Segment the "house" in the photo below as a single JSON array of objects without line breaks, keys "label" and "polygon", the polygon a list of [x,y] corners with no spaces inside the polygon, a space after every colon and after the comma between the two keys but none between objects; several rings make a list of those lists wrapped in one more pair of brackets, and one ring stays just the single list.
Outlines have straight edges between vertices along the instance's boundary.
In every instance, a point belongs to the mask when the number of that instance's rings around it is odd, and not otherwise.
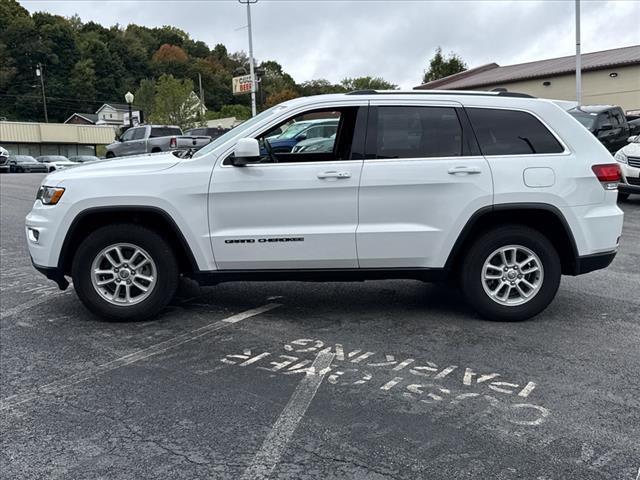
[{"label": "house", "polygon": [[[417,86],[415,89],[474,90],[491,90],[497,88],[505,88],[510,91],[526,93],[538,97],[572,101],[576,101],[575,72],[575,55],[505,66],[494,63],[487,64]],[[640,109],[640,45],[595,52],[581,55],[582,89],[582,104],[609,104],[618,105],[628,112]]]},{"label": "house", "polygon": [[74,113],[67,119],[62,123],[69,124],[92,125],[95,125],[98,120],[98,115],[94,113]]},{"label": "house", "polygon": [[[128,115],[129,109],[129,104],[111,103],[104,103],[96,112],[97,117],[98,115],[97,125],[105,125],[121,126],[124,124],[125,114]],[[132,105],[132,110],[134,113],[139,111],[138,107]]]}]

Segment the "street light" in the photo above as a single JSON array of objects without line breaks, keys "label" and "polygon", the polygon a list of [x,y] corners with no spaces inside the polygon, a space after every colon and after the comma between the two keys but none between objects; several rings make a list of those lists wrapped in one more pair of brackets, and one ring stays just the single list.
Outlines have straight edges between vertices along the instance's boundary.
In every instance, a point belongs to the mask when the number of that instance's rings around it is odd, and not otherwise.
[{"label": "street light", "polygon": [[132,104],[134,100],[134,96],[129,90],[125,95],[125,100],[128,105],[129,113],[129,128],[132,128],[133,126],[132,108]]}]

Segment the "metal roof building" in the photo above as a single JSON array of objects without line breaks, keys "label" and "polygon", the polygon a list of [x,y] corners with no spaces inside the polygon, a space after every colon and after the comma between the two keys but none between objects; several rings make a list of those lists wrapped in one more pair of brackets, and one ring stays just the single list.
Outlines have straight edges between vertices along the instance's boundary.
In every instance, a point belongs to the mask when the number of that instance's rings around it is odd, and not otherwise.
[{"label": "metal roof building", "polygon": [[[420,85],[415,89],[480,90],[489,90],[500,87],[541,97],[575,101],[575,55],[563,57],[505,66],[494,63],[484,65]],[[603,103],[620,105],[628,111],[640,109],[640,45],[626,47],[584,54],[581,55],[583,84],[583,104]]]},{"label": "metal roof building", "polygon": [[107,126],[22,122],[11,122],[1,121],[0,126],[0,144],[12,154],[24,154],[33,156],[58,154],[66,156],[88,154],[95,154],[98,146],[109,144],[115,140],[115,131],[113,127]]}]

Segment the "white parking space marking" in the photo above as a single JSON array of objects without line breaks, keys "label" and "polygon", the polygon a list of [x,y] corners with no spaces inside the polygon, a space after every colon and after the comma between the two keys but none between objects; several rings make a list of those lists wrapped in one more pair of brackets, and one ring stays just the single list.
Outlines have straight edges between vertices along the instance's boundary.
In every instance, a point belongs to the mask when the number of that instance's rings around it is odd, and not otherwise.
[{"label": "white parking space marking", "polygon": [[1,312],[0,313],[0,320],[20,313],[26,310],[46,302],[49,301],[52,296],[57,295],[57,292],[53,292],[51,293],[44,293],[44,295],[32,299],[14,307]]},{"label": "white parking space marking", "polygon": [[292,396],[265,440],[261,448],[255,456],[251,464],[243,474],[242,480],[255,480],[268,478],[270,474],[278,463],[297,427],[314,397],[335,356],[334,352],[320,352],[303,378],[296,388]]},{"label": "white parking space marking", "polygon": [[11,396],[0,401],[0,411],[8,409],[29,401],[45,394],[52,394],[107,372],[139,361],[161,353],[185,343],[193,341],[201,337],[251,317],[256,316],[281,306],[281,304],[270,303],[259,307],[245,311],[167,340],[100,365],[88,369],[71,376],[43,386],[33,392]]}]

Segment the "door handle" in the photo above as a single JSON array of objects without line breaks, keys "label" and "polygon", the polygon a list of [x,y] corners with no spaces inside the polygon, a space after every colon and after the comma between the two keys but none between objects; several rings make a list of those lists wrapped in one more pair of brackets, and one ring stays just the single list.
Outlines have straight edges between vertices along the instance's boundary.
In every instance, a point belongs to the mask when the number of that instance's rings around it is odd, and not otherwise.
[{"label": "door handle", "polygon": [[317,174],[317,178],[320,179],[334,178],[339,179],[346,179],[351,177],[351,176],[350,172],[346,171],[324,171],[326,172],[321,172]]},{"label": "door handle", "polygon": [[482,173],[481,169],[477,167],[461,166],[456,166],[456,167],[449,168],[448,173],[453,175],[458,174],[478,174]]}]

